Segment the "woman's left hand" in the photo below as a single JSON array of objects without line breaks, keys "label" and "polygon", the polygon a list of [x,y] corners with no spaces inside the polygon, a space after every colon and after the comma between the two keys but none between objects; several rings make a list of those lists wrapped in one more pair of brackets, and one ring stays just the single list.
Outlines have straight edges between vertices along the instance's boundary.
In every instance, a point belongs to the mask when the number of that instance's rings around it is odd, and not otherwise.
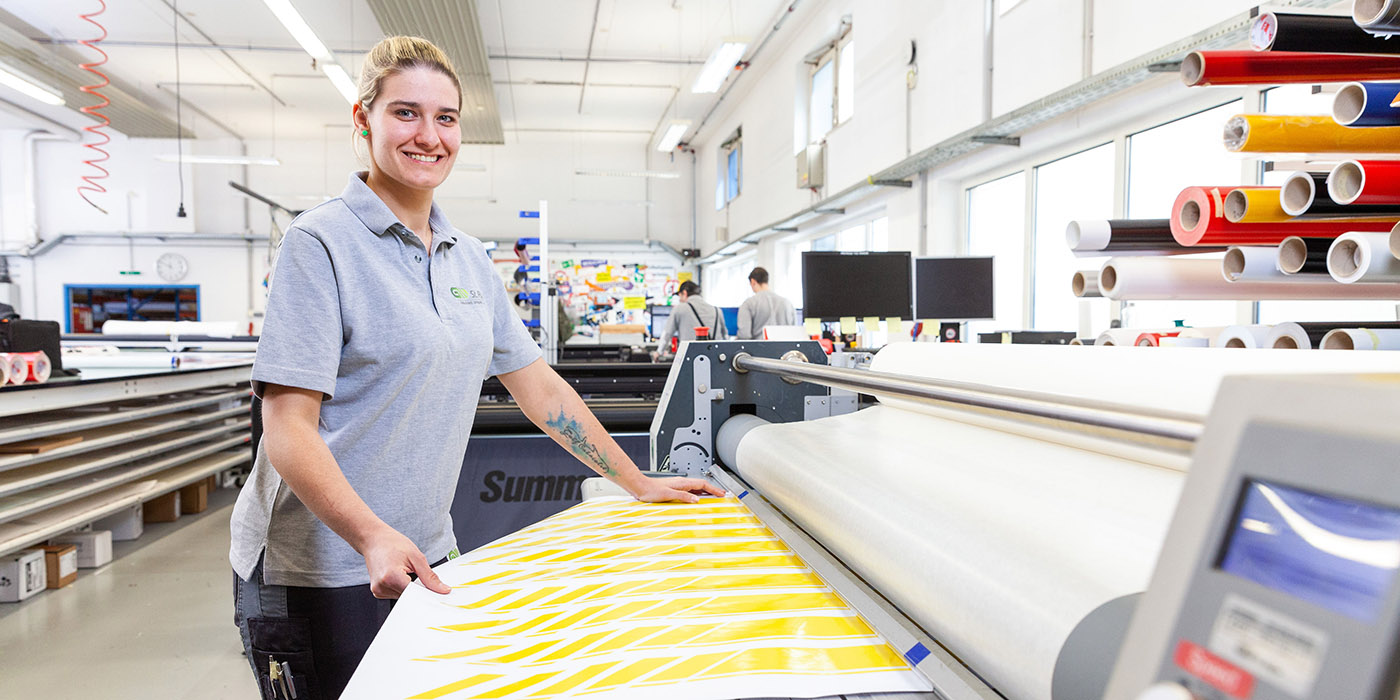
[{"label": "woman's left hand", "polygon": [[629,489],[637,500],[652,503],[672,502],[697,503],[701,494],[719,497],[725,496],[725,490],[703,479],[676,477],[670,478],[642,478],[634,487]]}]

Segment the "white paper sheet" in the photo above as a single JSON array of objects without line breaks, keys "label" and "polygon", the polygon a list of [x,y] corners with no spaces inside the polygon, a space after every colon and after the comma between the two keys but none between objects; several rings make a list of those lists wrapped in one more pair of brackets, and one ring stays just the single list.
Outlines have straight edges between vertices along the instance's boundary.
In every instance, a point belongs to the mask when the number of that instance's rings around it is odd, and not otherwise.
[{"label": "white paper sheet", "polygon": [[455,590],[443,597],[415,584],[400,599],[342,695],[343,700],[606,697],[612,699],[715,700],[752,697],[813,697],[862,692],[926,691],[932,687],[735,499],[704,499],[700,504],[640,504],[627,497],[592,500],[438,567],[437,572]]}]

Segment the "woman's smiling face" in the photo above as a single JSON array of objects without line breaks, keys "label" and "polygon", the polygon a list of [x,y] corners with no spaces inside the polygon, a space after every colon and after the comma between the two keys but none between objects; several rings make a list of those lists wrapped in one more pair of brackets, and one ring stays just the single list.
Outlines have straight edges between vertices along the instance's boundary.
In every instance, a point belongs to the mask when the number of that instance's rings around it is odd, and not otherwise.
[{"label": "woman's smiling face", "polygon": [[432,190],[442,183],[450,172],[461,143],[459,112],[460,96],[451,79],[439,71],[428,67],[412,67],[384,77],[370,110],[355,109],[357,129],[368,129],[372,168],[405,188]]}]

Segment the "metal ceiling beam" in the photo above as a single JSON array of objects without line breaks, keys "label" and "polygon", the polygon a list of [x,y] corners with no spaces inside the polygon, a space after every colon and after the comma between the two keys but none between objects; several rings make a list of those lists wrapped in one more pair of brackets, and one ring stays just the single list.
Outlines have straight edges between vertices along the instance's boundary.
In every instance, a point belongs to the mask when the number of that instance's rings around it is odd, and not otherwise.
[{"label": "metal ceiling beam", "polygon": [[596,35],[599,12],[601,7],[601,0],[595,0],[595,9],[588,39],[588,43],[585,57],[584,70],[579,93],[578,114],[582,114],[585,95],[594,39]]}]

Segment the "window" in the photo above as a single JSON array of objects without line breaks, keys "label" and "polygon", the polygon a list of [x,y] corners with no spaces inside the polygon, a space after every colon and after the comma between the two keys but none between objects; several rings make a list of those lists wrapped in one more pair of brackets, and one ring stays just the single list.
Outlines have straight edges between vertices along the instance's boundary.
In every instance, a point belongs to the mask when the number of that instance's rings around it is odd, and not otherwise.
[{"label": "window", "polygon": [[834,92],[836,72],[835,51],[829,53],[814,69],[811,78],[810,101],[808,113],[809,121],[809,140],[813,143],[820,142],[829,132],[834,125]]},{"label": "window", "polygon": [[837,60],[838,72],[836,87],[837,123],[844,123],[850,119],[854,110],[854,93],[855,83],[854,62],[855,56],[853,39],[849,39],[840,47]]},{"label": "window", "polygon": [[809,251],[833,251],[854,252],[861,251],[888,252],[888,218],[881,216],[856,226],[848,226],[835,232],[823,233],[779,243],[777,250],[778,262],[770,272],[774,274],[772,284],[775,291],[793,301],[794,305],[801,307],[803,290],[802,281],[801,253]]},{"label": "window", "polygon": [[994,321],[970,322],[969,332],[1018,329],[1024,327],[1025,255],[1025,201],[1026,173],[1021,171],[969,189],[967,193],[967,221],[968,251],[971,256],[994,256]]},{"label": "window", "polygon": [[[1247,182],[1247,166],[1239,157],[1226,151],[1221,142],[1222,128],[1229,118],[1246,110],[1240,99],[1128,136],[1127,215],[1131,218],[1168,218],[1180,190],[1192,185],[1243,184]],[[1232,301],[1143,301],[1130,303],[1124,310],[1123,326],[1129,328],[1170,327],[1179,319],[1189,326],[1223,326],[1240,322],[1239,303]]]},{"label": "window", "polygon": [[805,61],[810,67],[807,91],[806,117],[807,143],[811,144],[820,143],[834,127],[849,120],[854,113],[855,67],[855,53],[853,37],[850,31],[850,17],[843,17],[839,37],[831,43],[823,45],[805,57]]},{"label": "window", "polygon": [[756,254],[750,253],[710,265],[706,270],[702,294],[707,301],[718,307],[737,307],[752,293],[747,281],[748,275],[755,265]]},{"label": "window", "polygon": [[1041,330],[1077,331],[1080,327],[1080,309],[1087,305],[1091,313],[1090,329],[1097,333],[1108,328],[1111,301],[1101,299],[1079,299],[1071,292],[1071,280],[1076,270],[1098,270],[1107,257],[1078,258],[1070,252],[1065,240],[1065,229],[1069,221],[1087,219],[1111,219],[1114,213],[1113,198],[1115,170],[1115,148],[1113,144],[1106,144],[1039,166],[1035,170],[1034,250],[1032,312],[1032,327]]},{"label": "window", "polygon": [[742,128],[739,128],[720,145],[717,155],[717,171],[715,197],[715,209],[721,210],[741,193],[742,187]]}]

